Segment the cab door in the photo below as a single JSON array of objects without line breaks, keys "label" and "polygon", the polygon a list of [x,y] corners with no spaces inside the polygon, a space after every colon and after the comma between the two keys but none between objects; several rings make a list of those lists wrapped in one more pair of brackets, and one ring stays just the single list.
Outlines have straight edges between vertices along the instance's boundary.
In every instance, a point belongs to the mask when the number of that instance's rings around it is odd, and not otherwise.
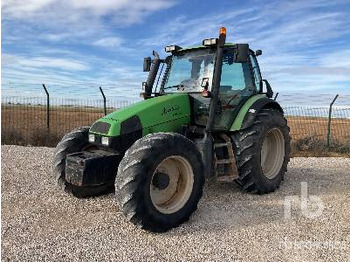
[{"label": "cab door", "polygon": [[252,56],[249,61],[244,63],[234,63],[234,54],[233,50],[228,49],[224,50],[223,59],[221,79],[219,93],[219,109],[216,116],[215,121],[214,129],[218,131],[225,131],[230,128],[241,107],[247,99],[258,92],[258,88],[254,77],[252,64],[251,62]]}]

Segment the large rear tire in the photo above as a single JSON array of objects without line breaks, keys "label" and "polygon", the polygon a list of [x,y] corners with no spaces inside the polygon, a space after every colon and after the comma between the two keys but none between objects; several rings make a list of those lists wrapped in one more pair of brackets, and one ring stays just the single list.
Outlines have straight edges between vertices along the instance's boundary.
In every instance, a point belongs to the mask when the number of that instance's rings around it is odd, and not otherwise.
[{"label": "large rear tire", "polygon": [[193,142],[180,134],[170,133],[157,133],[145,136],[134,143],[126,152],[119,166],[115,184],[116,192],[116,199],[119,206],[129,221],[140,227],[153,232],[163,232],[175,227],[188,220],[192,213],[197,209],[197,205],[202,195],[202,191],[204,182],[203,170],[203,166],[200,153],[196,148]]},{"label": "large rear tire", "polygon": [[80,127],[72,131],[64,136],[61,141],[57,144],[54,156],[53,163],[53,173],[57,184],[61,188],[79,198],[95,196],[110,192],[113,190],[113,186],[102,186],[98,187],[90,186],[80,186],[82,187],[72,185],[66,182],[65,177],[65,173],[66,159],[67,155],[76,152],[82,151],[88,144],[88,133],[89,129],[88,125],[83,127]]},{"label": "large rear tire", "polygon": [[252,126],[240,131],[233,133],[232,137],[239,177],[236,181],[240,187],[249,192],[261,194],[272,192],[276,190],[279,186],[284,177],[290,157],[290,141],[289,128],[286,120],[281,112],[275,109],[263,109],[258,114]]}]

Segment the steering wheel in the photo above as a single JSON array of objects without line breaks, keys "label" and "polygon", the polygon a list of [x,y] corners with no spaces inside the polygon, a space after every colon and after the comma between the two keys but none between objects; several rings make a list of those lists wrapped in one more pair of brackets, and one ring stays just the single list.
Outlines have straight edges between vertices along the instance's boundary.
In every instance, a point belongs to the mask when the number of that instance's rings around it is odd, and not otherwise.
[{"label": "steering wheel", "polygon": [[233,95],[232,96],[226,103],[226,104],[222,106],[224,109],[230,109],[235,107],[235,105],[231,105],[230,103],[234,100],[240,97],[241,95],[239,91],[238,93],[237,93]]}]

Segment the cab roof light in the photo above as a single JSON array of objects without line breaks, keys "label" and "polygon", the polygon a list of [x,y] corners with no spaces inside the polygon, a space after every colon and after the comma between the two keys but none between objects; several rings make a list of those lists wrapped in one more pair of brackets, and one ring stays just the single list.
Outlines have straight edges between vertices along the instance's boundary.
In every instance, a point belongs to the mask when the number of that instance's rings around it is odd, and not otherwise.
[{"label": "cab roof light", "polygon": [[216,45],[218,41],[218,39],[216,38],[211,38],[209,39],[204,39],[202,43],[202,45],[207,46]]},{"label": "cab roof light", "polygon": [[165,47],[165,52],[169,53],[176,52],[181,49],[182,49],[180,46],[176,45],[170,45]]},{"label": "cab roof light", "polygon": [[226,28],[225,27],[221,27],[220,29],[220,33],[218,34],[222,35],[220,34],[226,35]]}]

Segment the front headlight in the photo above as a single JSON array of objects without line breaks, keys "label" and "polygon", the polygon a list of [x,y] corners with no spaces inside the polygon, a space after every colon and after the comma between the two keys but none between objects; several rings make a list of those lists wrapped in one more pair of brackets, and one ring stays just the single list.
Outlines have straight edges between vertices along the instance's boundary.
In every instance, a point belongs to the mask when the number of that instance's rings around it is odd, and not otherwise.
[{"label": "front headlight", "polygon": [[110,142],[109,137],[104,137],[104,135],[101,139],[101,144],[107,146],[109,146],[109,140]]},{"label": "front headlight", "polygon": [[95,142],[95,135],[93,134],[89,134],[88,139],[89,142],[91,143]]}]

